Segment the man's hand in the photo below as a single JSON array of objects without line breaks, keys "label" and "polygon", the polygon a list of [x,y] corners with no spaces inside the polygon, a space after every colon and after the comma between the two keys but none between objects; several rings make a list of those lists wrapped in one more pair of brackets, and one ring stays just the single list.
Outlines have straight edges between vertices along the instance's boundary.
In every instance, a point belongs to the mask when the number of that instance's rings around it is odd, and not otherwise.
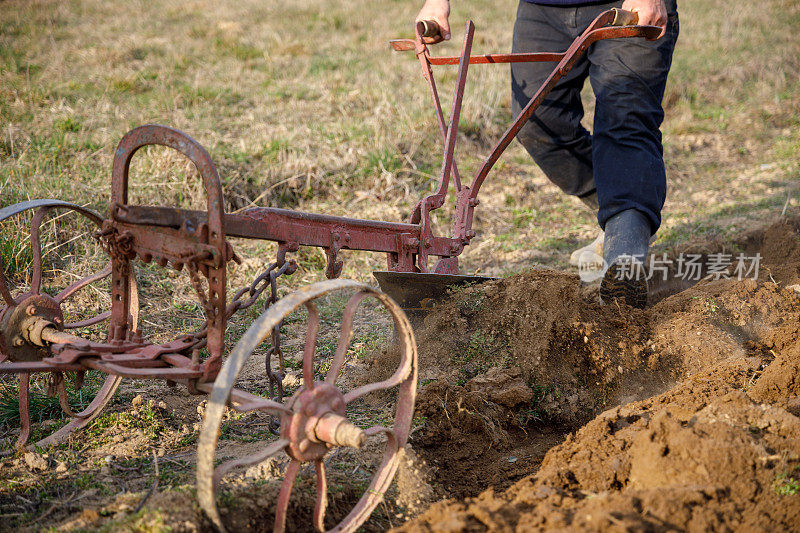
[{"label": "man's hand", "polygon": [[620,8],[638,14],[638,24],[643,25],[649,25],[662,27],[662,31],[658,38],[660,38],[666,33],[667,16],[667,12],[664,0],[625,0]]},{"label": "man's hand", "polygon": [[440,29],[440,34],[429,39],[425,38],[426,44],[433,44],[450,39],[450,32],[449,19],[450,7],[449,0],[426,0],[424,5],[416,17],[415,22],[426,20],[432,20],[436,22]]}]

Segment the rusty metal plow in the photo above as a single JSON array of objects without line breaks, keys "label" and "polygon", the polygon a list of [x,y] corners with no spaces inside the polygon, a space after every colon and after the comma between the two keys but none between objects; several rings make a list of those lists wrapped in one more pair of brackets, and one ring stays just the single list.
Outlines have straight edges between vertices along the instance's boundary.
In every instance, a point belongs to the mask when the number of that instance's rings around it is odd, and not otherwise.
[{"label": "rusty metal plow", "polygon": [[[209,389],[209,398],[198,446],[197,471],[198,496],[201,506],[219,529],[224,529],[216,505],[215,494],[223,475],[236,468],[257,464],[283,451],[291,459],[278,497],[273,530],[284,532],[288,506],[294,482],[302,463],[315,463],[317,496],[314,514],[314,526],[323,532],[327,500],[327,487],[324,458],[335,447],[360,448],[367,437],[384,433],[387,438],[383,459],[365,493],[350,513],[331,530],[336,531],[353,531],[367,519],[388,488],[398,465],[398,451],[406,442],[411,424],[416,386],[416,345],[411,327],[404,313],[393,300],[368,286],[347,280],[329,280],[309,286],[284,297],[252,324],[227,358],[213,385],[201,385],[201,390]],[[254,350],[284,319],[303,305],[309,312],[302,366],[302,387],[284,404],[251,394],[233,387]],[[344,392],[336,386],[353,333],[353,318],[358,306],[367,296],[377,299],[392,316],[401,354],[397,369],[388,380],[365,385]],[[279,439],[252,455],[228,460],[215,468],[215,453],[226,403],[241,412],[259,410],[281,418]],[[316,380],[314,370],[315,347],[321,317],[313,300],[341,289],[357,289],[345,307],[337,349],[324,380]],[[393,427],[377,426],[362,430],[347,419],[347,405],[370,393],[397,387],[397,400]]]},{"label": "rusty metal plow", "polygon": [[[109,213],[105,217],[83,207],[58,200],[37,200],[0,208],[0,224],[13,217],[30,215],[31,270],[26,290],[13,291],[0,266],[0,374],[18,374],[21,429],[14,449],[24,448],[31,434],[29,406],[31,375],[46,374],[51,391],[72,421],[33,446],[48,447],[90,422],[107,405],[123,378],[157,379],[184,386],[190,394],[210,394],[199,443],[197,479],[200,504],[217,528],[223,528],[214,493],[226,473],[284,452],[290,461],[277,503],[274,530],[284,531],[293,483],[303,463],[313,463],[318,477],[314,525],[323,530],[328,493],[324,459],[333,448],[360,448],[368,437],[383,435],[386,441],[382,459],[368,488],[354,508],[333,530],[351,532],[366,520],[385,493],[398,466],[400,448],[407,442],[413,412],[416,383],[416,345],[406,314],[389,296],[357,282],[329,279],[278,299],[277,278],[294,273],[298,265],[286,255],[306,246],[322,248],[327,256],[326,277],[337,278],[342,270],[341,249],[385,253],[388,271],[378,276],[381,286],[415,294],[402,305],[409,310],[427,307],[431,289],[477,279],[458,275],[458,258],[475,234],[471,226],[479,189],[496,161],[558,80],[563,77],[592,43],[600,39],[628,37],[656,38],[660,28],[630,25],[636,21],[618,10],[602,13],[566,52],[472,56],[473,24],[468,24],[460,57],[433,57],[429,52],[418,24],[416,40],[394,41],[395,50],[415,50],[431,93],[445,151],[437,191],[419,201],[407,222],[376,221],[261,207],[226,214],[219,174],[208,152],[190,136],[173,128],[151,124],[133,129],[123,137],[114,153]],[[469,186],[460,177],[454,156],[460,110],[469,64],[547,61],[556,63],[552,74],[489,153]],[[204,314],[198,330],[161,343],[148,341],[139,328],[139,293],[133,271],[136,261],[185,272]],[[196,166],[206,195],[206,210],[196,211],[161,206],[133,205],[128,200],[128,177],[131,160],[137,151],[148,145],[162,145],[180,152]],[[110,264],[58,291],[42,291],[43,261],[41,225],[52,211],[70,211],[88,220]],[[367,297],[376,299],[391,315],[402,357],[391,378],[345,391],[338,382],[353,332],[353,318],[359,304]],[[215,465],[217,441],[226,404],[241,412],[260,412],[270,416],[270,428],[278,437],[257,453]],[[337,290],[356,290],[344,312],[338,347],[325,377],[319,380],[314,375],[315,344],[321,319],[313,300]],[[230,237],[277,242],[278,255],[252,283],[228,297],[228,264],[239,259],[229,241]],[[284,402],[284,363],[279,330],[286,316],[303,305],[309,313],[300,389]],[[348,420],[348,406],[368,394],[385,389],[397,389],[393,426],[360,428]],[[268,385],[265,397],[234,387],[249,357],[269,335],[271,344],[264,361]],[[108,283],[109,307],[65,323],[65,304],[86,288]],[[245,333],[223,364],[227,325],[233,314],[266,300],[266,311]],[[107,376],[93,401],[77,413],[68,401],[65,376],[74,373],[73,382],[78,389],[91,369]],[[457,83],[449,120],[445,122],[432,72],[434,65],[458,65]],[[455,215],[450,236],[433,235],[431,212],[441,207],[448,196],[451,175],[455,186]],[[99,325],[108,322],[104,342],[94,340]],[[94,327],[92,340],[70,333],[83,331]]]},{"label": "rusty metal plow", "polygon": [[[185,386],[190,394],[211,394],[198,454],[198,494],[203,507],[217,527],[223,528],[215,503],[214,490],[227,470],[261,461],[283,450],[291,458],[277,506],[275,531],[283,530],[293,483],[302,462],[313,462],[317,471],[316,527],[323,528],[328,490],[323,459],[332,447],[359,448],[368,437],[383,435],[386,441],[382,460],[366,493],[334,530],[352,531],[367,519],[391,483],[399,458],[399,449],[406,443],[413,412],[416,383],[416,346],[406,314],[388,296],[367,286],[345,280],[328,280],[278,299],[277,279],[295,272],[297,264],[286,255],[302,245],[324,247],[330,260],[326,272],[331,278],[339,275],[338,250],[345,247],[394,253],[404,250],[402,235],[415,229],[413,225],[350,219],[259,207],[240,214],[225,214],[219,177],[208,153],[188,135],[165,126],[149,125],[134,129],[123,138],[115,152],[110,215],[105,218],[83,207],[53,199],[25,202],[0,209],[0,222],[31,212],[32,271],[25,289],[14,292],[0,269],[0,375],[18,374],[21,431],[14,447],[7,446],[3,453],[24,448],[31,433],[29,401],[31,376],[37,374],[50,378],[50,388],[71,420],[58,431],[28,447],[48,447],[92,421],[109,402],[123,378],[156,379]],[[134,260],[186,272],[206,318],[198,330],[159,344],[147,341],[139,328],[139,294],[133,268]],[[141,148],[153,144],[168,146],[184,154],[198,169],[207,195],[207,210],[203,212],[163,207],[131,205],[128,201],[128,171],[132,155]],[[97,239],[111,263],[52,295],[41,290],[43,274],[39,227],[50,210],[74,211],[88,220],[97,231],[86,233]],[[392,317],[402,355],[396,372],[387,380],[341,392],[337,384],[353,333],[353,317],[360,303],[367,297],[377,299]],[[228,462],[214,470],[214,453],[224,404],[241,411],[259,411],[271,415],[270,429],[280,437],[259,453]],[[324,381],[314,380],[314,351],[320,320],[313,300],[334,290],[357,290],[345,308],[339,343]],[[227,297],[227,264],[238,259],[226,237],[232,236],[278,242],[277,258],[249,285]],[[288,314],[303,304],[309,313],[302,386],[285,404],[282,382],[285,371],[279,328]],[[374,391],[395,388],[398,393],[393,426],[361,429],[347,420],[347,405]],[[110,277],[110,307],[73,323],[66,323],[64,305],[78,292]],[[256,346],[269,336],[271,345],[265,356],[268,399],[233,387],[241,368]],[[244,335],[223,367],[224,339],[229,318],[263,300],[267,310]],[[75,413],[67,398],[65,374],[75,373],[74,384],[79,388],[87,371],[100,371],[107,378],[87,408]],[[98,335],[97,326],[107,321],[107,339],[101,342],[76,335],[69,330]]]}]

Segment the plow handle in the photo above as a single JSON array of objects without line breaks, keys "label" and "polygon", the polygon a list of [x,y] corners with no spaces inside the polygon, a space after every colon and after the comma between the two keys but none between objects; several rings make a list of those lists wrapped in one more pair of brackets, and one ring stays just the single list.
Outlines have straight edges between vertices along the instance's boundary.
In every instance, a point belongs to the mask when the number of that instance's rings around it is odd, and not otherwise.
[{"label": "plow handle", "polygon": [[432,38],[440,35],[440,27],[435,21],[431,20],[424,20],[417,22],[417,30],[421,38],[422,37]]},{"label": "plow handle", "polygon": [[[611,21],[610,26],[629,26],[638,24],[638,14],[633,12],[616,8],[612,8],[615,18]],[[434,39],[440,36],[440,27],[434,20],[422,20],[417,23],[416,29],[420,37]]]},{"label": "plow handle", "polygon": [[[423,38],[427,44],[433,44],[442,40],[439,26],[434,20],[422,20],[417,22],[416,26],[416,30],[420,38]],[[633,12],[616,8],[612,8],[614,15],[614,19],[608,24],[611,26],[630,26],[638,24],[638,14]]]},{"label": "plow handle", "polygon": [[634,12],[624,10],[616,8],[612,8],[612,11],[614,11],[615,16],[613,20],[610,24],[612,26],[623,26],[634,25],[638,24],[638,14]]}]

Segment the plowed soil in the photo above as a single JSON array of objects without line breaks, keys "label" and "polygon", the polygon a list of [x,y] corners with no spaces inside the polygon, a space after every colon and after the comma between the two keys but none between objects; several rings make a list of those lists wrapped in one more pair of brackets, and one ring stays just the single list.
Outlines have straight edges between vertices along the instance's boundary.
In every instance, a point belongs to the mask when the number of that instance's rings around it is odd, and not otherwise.
[{"label": "plowed soil", "polygon": [[[726,279],[712,274],[694,283],[676,278],[651,283],[651,306],[641,311],[617,304],[599,306],[596,285],[584,285],[574,274],[544,269],[454,290],[417,328],[420,386],[410,440],[394,484],[362,531],[382,531],[397,525],[400,531],[633,530],[800,530],[800,212],[745,234],[737,243],[694,242],[667,253],[674,257],[681,252],[762,255],[758,279]],[[149,384],[147,401],[132,387],[108,419],[47,454],[29,453],[0,463],[9,487],[0,500],[0,510],[12,518],[24,511],[34,518],[18,521],[15,530],[211,531],[194,495],[194,442],[204,406],[181,392]],[[217,501],[224,522],[230,531],[270,531],[287,459],[274,457],[226,479]],[[329,496],[326,526],[333,527],[359,501],[383,452],[377,442],[360,451],[339,449],[326,458]],[[396,368],[396,350],[387,346],[391,328],[373,309],[356,322],[359,335],[380,330],[372,351],[363,350],[348,369],[357,384],[382,380]],[[271,438],[259,416],[235,419],[230,412],[217,458],[251,454]],[[313,468],[300,471],[288,516],[287,531],[309,531],[315,491]],[[352,414],[368,425],[392,416],[393,395],[380,392]],[[259,372],[244,373],[245,385],[263,386]],[[299,344],[303,339],[290,337],[285,345]],[[263,360],[250,361],[260,371]]]},{"label": "plowed soil", "polygon": [[745,235],[732,251],[708,242],[694,247],[702,252],[762,254],[759,279],[704,279],[690,287],[678,280],[652,286],[654,305],[641,312],[623,305],[598,306],[596,288],[583,286],[575,276],[546,269],[459,290],[428,318],[419,332],[421,379],[431,381],[422,389],[416,410],[423,423],[411,439],[423,466],[417,470],[428,486],[427,499],[446,498],[398,529],[402,531],[627,530],[800,530],[800,285],[800,245],[798,220],[783,220]]}]

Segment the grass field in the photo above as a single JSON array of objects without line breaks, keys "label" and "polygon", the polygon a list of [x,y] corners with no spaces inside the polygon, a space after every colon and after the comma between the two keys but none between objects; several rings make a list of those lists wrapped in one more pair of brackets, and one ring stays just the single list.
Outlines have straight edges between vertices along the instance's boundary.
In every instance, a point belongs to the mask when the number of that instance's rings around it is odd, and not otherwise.
[{"label": "grass field", "polygon": [[[207,148],[219,168],[229,212],[257,205],[393,221],[404,220],[417,200],[435,187],[442,151],[426,87],[413,54],[391,52],[387,40],[408,35],[418,2],[346,0],[342,1],[228,2],[159,0],[118,3],[89,0],[67,2],[6,0],[0,4],[0,207],[34,198],[59,198],[107,212],[112,155],[123,133],[143,123],[162,123],[186,131]],[[728,243],[751,224],[800,203],[800,4],[792,0],[737,4],[718,0],[685,0],[680,3],[681,32],[665,99],[664,145],[669,191],[657,249],[685,246],[696,240],[717,239]],[[565,269],[570,251],[595,236],[595,217],[548,182],[520,146],[513,144],[485,184],[476,221],[478,236],[463,256],[464,271],[505,275],[541,264]],[[470,70],[456,154],[463,174],[472,173],[511,119],[508,68],[503,66],[476,66]],[[132,198],[143,203],[203,208],[203,192],[192,165],[167,149],[151,148],[134,157]],[[457,53],[467,17],[477,24],[474,52],[509,51],[515,2],[454,1],[452,17],[453,41],[437,48],[436,53]],[[150,266],[140,271],[148,297],[150,331],[196,327],[200,314],[187,283],[169,275],[165,281]],[[100,265],[104,258],[84,225],[68,217],[47,223],[45,246],[70,230],[86,237],[63,248],[51,248],[49,282],[55,287]],[[31,259],[24,220],[1,225],[0,248],[8,276],[18,288],[26,287]],[[275,254],[271,244],[234,242],[245,263],[232,269],[232,286],[248,283]],[[371,281],[370,271],[385,266],[384,256],[347,253],[343,276]],[[292,286],[323,277],[324,254],[305,248],[296,256],[302,269],[287,283]],[[449,103],[456,69],[442,66],[437,72],[443,102]],[[587,86],[587,125],[591,124],[591,94]],[[447,229],[445,208],[438,225]],[[233,331],[240,334],[246,324],[236,323]]]},{"label": "grass field", "polygon": [[[55,197],[106,210],[112,149],[127,130],[150,121],[184,129],[207,147],[220,169],[230,210],[252,205],[270,205],[388,220],[404,219],[411,205],[435,184],[441,156],[425,86],[412,55],[390,52],[386,40],[408,35],[415,2],[244,2],[226,3],[157,1],[118,5],[105,2],[5,2],[0,19],[0,205],[31,198]],[[663,242],[677,243],[701,235],[730,233],[744,221],[797,202],[798,154],[800,150],[800,42],[795,33],[800,21],[800,8],[795,2],[777,0],[732,8],[722,0],[681,3],[681,34],[665,99],[667,118],[663,128],[670,192],[664,214]],[[593,233],[593,217],[548,183],[519,146],[513,145],[489,180],[478,218],[479,239],[465,257],[468,269],[488,268],[500,272],[525,268],[536,262],[560,265],[570,248]],[[472,171],[511,117],[507,67],[483,66],[471,69],[457,153],[464,171]],[[136,180],[133,194],[142,201],[186,205],[202,203],[201,191],[189,165],[164,149],[154,149],[134,159]],[[477,23],[476,51],[508,51],[515,3],[507,2],[458,2],[453,9],[453,28],[460,28],[468,16]],[[454,79],[453,68],[439,70],[445,103]],[[360,262],[346,274],[365,277],[369,270]],[[457,51],[461,33],[454,30],[454,39],[441,51]]]}]

